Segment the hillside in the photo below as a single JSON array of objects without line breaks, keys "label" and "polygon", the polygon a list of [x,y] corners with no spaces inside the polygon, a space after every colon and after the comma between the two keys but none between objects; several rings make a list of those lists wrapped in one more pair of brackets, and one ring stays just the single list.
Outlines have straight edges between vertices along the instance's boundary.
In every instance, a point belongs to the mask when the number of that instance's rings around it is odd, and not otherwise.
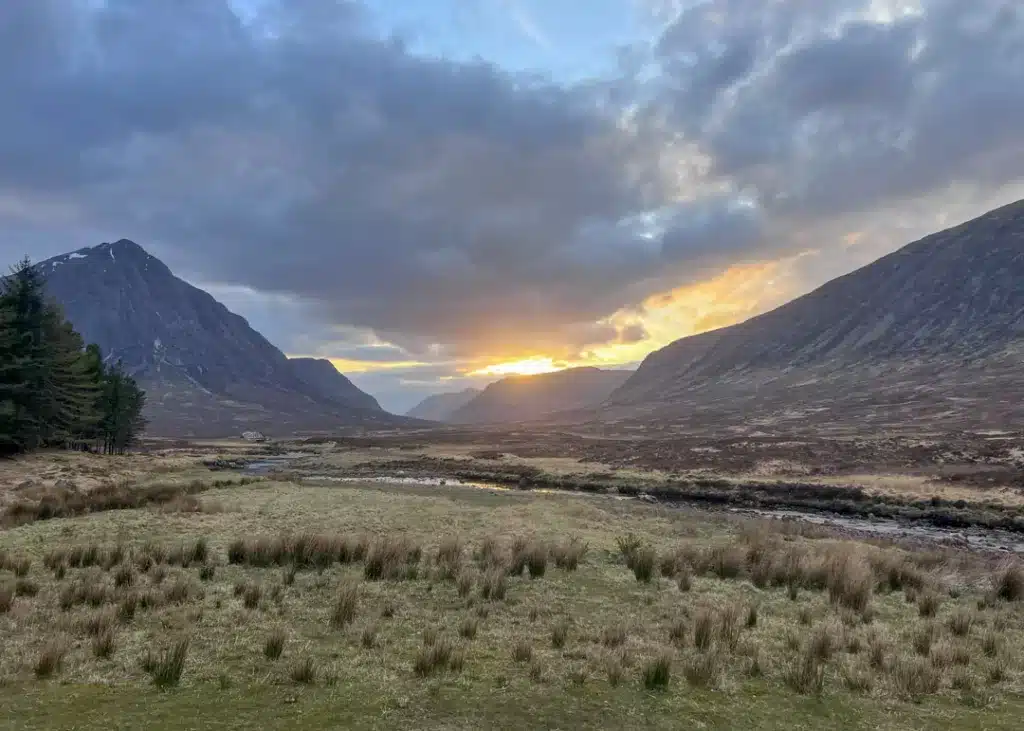
[{"label": "hillside", "polygon": [[602,420],[674,421],[681,427],[765,428],[836,424],[899,428],[911,420],[922,420],[926,428],[999,428],[1021,424],[1024,406],[1020,361],[1024,342],[1024,200],[923,239],[770,312],[734,326],[677,341],[647,357],[633,377],[617,390],[601,413]]},{"label": "hillside", "polygon": [[290,358],[289,364],[293,373],[322,399],[343,406],[380,412],[381,407],[374,397],[360,390],[327,359],[305,358]]},{"label": "hillside", "polygon": [[468,388],[458,392],[436,394],[426,398],[405,414],[410,417],[440,422],[447,422],[453,414],[481,393],[480,389]]},{"label": "hillside", "polygon": [[321,365],[290,362],[283,353],[247,324],[245,319],[231,312],[209,294],[178,278],[162,262],[131,241],[121,240],[54,257],[37,265],[46,278],[48,292],[62,304],[67,317],[88,342],[97,342],[110,360],[120,360],[147,390],[151,434],[173,436],[231,436],[245,429],[257,429],[271,435],[309,429],[324,429],[346,425],[387,425],[401,420],[382,411],[373,398],[359,391],[340,374],[332,377]]},{"label": "hillside", "polygon": [[631,375],[631,371],[605,370],[584,366],[541,375],[507,377],[486,387],[482,392],[450,416],[448,422],[463,424],[505,423],[528,421],[541,418],[555,412],[583,409],[600,404]]}]

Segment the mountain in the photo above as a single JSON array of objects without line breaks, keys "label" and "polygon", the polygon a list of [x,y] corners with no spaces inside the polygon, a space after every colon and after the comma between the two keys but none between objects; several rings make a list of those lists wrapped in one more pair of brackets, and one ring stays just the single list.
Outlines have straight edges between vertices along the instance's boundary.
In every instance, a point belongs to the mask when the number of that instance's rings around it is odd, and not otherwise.
[{"label": "mountain", "polygon": [[360,390],[327,359],[305,358],[290,358],[289,362],[292,372],[318,396],[326,401],[333,402],[343,406],[380,412],[381,407],[374,397]]},{"label": "mountain", "polygon": [[447,422],[452,414],[464,406],[482,392],[478,389],[468,388],[458,392],[445,393],[433,395],[426,398],[405,414],[410,417],[439,422]]},{"label": "mountain", "polygon": [[1024,285],[1024,204],[1024,200],[925,238],[772,311],[737,325],[679,340],[648,356],[631,378],[612,395],[600,415],[603,420],[639,420],[649,423],[674,422],[681,428],[765,429],[783,425],[816,428],[831,426],[900,429],[912,422],[932,428],[1018,428],[1024,417]]},{"label": "mountain", "polygon": [[590,367],[584,367],[537,375],[508,377],[488,386],[477,396],[450,415],[448,422],[463,424],[505,423],[535,420],[556,412],[588,408],[600,404],[631,375],[630,371],[606,370]]},{"label": "mountain", "polygon": [[109,360],[119,360],[147,391],[149,434],[172,436],[230,436],[252,428],[273,435],[300,430],[318,430],[350,425],[387,426],[403,420],[381,411],[373,398],[361,392],[337,372],[332,376],[321,366],[293,362],[238,316],[205,292],[178,278],[159,260],[131,241],[119,240],[56,257],[36,265],[47,279],[47,291],[61,303],[66,315],[87,342],[98,343]]}]

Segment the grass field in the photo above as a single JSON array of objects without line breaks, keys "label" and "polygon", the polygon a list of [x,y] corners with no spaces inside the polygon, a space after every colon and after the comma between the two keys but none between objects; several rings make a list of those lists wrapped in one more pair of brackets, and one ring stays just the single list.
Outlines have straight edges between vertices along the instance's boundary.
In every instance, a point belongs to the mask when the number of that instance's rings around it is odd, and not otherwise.
[{"label": "grass field", "polygon": [[[1024,705],[1024,573],[1015,565],[967,553],[912,551],[839,539],[820,530],[649,506],[615,497],[374,484],[308,485],[269,481],[213,487],[214,478],[186,460],[163,465],[145,480],[147,499],[124,510],[108,499],[85,513],[39,521],[26,507],[18,524],[0,533],[0,727],[16,729],[93,728],[787,728],[1019,728]],[[187,486],[183,495],[152,488],[152,480]]]}]

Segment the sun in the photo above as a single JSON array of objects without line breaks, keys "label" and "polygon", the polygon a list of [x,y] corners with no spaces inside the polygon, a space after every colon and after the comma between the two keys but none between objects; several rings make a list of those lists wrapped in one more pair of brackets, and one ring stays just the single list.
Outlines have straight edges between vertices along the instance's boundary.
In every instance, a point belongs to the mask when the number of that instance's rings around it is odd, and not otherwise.
[{"label": "sun", "polygon": [[555,362],[552,358],[538,356],[519,360],[496,364],[472,372],[468,375],[478,376],[534,375],[554,372],[563,370],[566,366]]}]

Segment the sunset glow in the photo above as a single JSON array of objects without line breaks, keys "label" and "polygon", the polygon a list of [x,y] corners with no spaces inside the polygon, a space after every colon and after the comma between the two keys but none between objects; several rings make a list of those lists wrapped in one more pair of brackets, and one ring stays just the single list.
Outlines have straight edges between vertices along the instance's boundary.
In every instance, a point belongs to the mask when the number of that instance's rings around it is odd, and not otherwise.
[{"label": "sunset glow", "polygon": [[570,365],[563,362],[557,362],[549,357],[533,357],[509,362],[496,364],[471,372],[470,376],[496,376],[500,377],[512,375],[535,375],[563,370]]}]

